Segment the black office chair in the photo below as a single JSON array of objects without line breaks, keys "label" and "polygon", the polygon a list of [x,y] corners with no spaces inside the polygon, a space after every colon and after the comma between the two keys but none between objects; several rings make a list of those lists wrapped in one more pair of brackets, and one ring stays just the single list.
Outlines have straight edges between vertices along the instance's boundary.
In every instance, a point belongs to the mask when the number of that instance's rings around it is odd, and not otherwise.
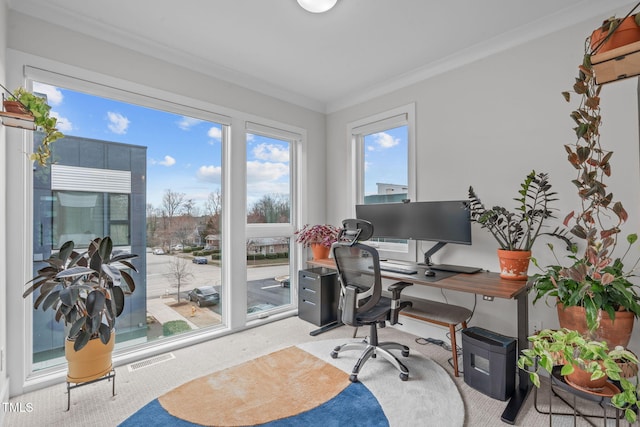
[{"label": "black office chair", "polygon": [[338,272],[338,277],[341,287],[340,309],[342,323],[356,327],[370,325],[369,340],[344,344],[335,348],[330,354],[335,360],[340,352],[355,349],[364,351],[351,372],[350,381],[357,382],[357,376],[364,363],[370,358],[380,355],[396,367],[400,372],[400,378],[404,381],[408,380],[409,372],[405,365],[393,354],[389,350],[393,349],[401,350],[403,357],[409,357],[409,348],[398,343],[388,342],[378,342],[377,326],[384,327],[387,320],[392,324],[397,323],[399,312],[403,309],[411,306],[411,301],[400,302],[400,294],[403,289],[412,284],[403,282],[394,283],[388,288],[392,295],[391,299],[382,296],[382,282],[377,249],[358,242],[368,239],[372,236],[373,226],[367,221],[350,219],[343,221],[343,227],[338,240],[331,248]]}]

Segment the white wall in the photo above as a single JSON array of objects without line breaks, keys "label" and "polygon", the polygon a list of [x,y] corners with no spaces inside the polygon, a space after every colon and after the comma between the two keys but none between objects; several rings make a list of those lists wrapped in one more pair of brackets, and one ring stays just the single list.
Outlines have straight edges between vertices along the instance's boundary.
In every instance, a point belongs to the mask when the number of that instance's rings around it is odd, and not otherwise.
[{"label": "white wall", "polygon": [[[7,307],[7,299],[6,276],[0,273],[0,403],[4,402],[8,402],[9,392],[9,378],[7,372],[6,354],[7,342],[7,323],[6,319]],[[7,25],[7,7],[6,0],[0,0],[0,82],[5,86],[6,53]],[[6,187],[7,177],[3,172],[0,176],[0,236],[6,236],[6,217],[5,213],[7,208],[6,197]],[[6,246],[7,242],[5,238],[0,238],[0,272],[6,272]],[[6,134],[3,126],[0,126],[0,147],[6,146]],[[0,170],[6,171],[4,150],[0,150]],[[0,425],[3,425],[4,411],[0,410]]]},{"label": "white wall", "polygon": [[[457,199],[467,197],[467,188],[472,185],[486,205],[514,206],[520,183],[529,171],[548,172],[553,186],[559,195],[557,217],[562,218],[572,210],[579,208],[579,199],[570,180],[574,178],[574,169],[567,162],[563,144],[574,142],[573,123],[569,115],[577,104],[567,104],[561,95],[562,91],[571,89],[578,65],[582,60],[584,39],[599,22],[588,22],[481,60],[365,103],[329,115],[327,119],[327,144],[329,153],[346,153],[348,141],[345,129],[348,123],[411,102],[417,103],[417,200]],[[640,218],[639,187],[640,183],[638,129],[638,111],[637,78],[606,85],[602,92],[603,117],[602,140],[605,147],[613,150],[613,178],[609,181],[610,189],[624,204],[630,216],[627,232],[638,231]],[[495,241],[487,232],[474,225],[472,247],[449,245],[435,255],[436,262],[479,266],[494,271],[498,270]],[[515,305],[513,301],[483,301],[479,299],[471,324],[512,336],[516,336]],[[328,221],[336,222],[351,214],[352,203],[343,189],[349,180],[347,156],[333,155],[328,165],[328,187],[335,192],[334,203],[329,206]],[[555,310],[538,302],[530,311],[530,326],[557,327]],[[472,295],[445,291],[449,301],[471,308],[474,302]],[[534,248],[534,255],[543,263],[552,263],[549,250],[541,241]],[[444,299],[439,291],[414,288],[410,291],[423,293],[437,299]],[[631,347],[640,347],[640,328],[636,328]],[[434,336],[443,332],[423,327],[422,336]],[[550,226],[560,225],[560,219]]]}]

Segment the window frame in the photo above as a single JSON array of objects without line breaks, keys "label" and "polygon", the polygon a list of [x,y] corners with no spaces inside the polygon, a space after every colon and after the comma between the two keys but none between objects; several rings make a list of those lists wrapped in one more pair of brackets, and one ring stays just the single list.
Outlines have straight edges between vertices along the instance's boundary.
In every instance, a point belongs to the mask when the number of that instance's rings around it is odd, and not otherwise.
[{"label": "window frame", "polygon": [[[352,167],[351,182],[352,217],[355,217],[355,205],[364,203],[365,189],[365,151],[364,136],[402,126],[407,126],[407,154],[408,170],[407,183],[408,189],[407,198],[412,201],[416,201],[417,193],[416,152],[415,103],[411,103],[366,117],[348,124],[347,129],[347,134],[351,147]],[[381,257],[402,260],[417,261],[417,246],[415,241],[408,241],[407,244],[388,243],[380,242],[376,244]]]}]

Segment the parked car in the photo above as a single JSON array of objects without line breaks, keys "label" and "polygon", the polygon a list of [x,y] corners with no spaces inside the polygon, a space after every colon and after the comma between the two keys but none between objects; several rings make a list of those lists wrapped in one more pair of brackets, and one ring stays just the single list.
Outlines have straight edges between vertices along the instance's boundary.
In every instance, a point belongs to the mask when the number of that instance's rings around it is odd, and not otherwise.
[{"label": "parked car", "polygon": [[161,248],[157,248],[153,249],[153,254],[156,255],[161,255],[165,254],[164,250]]},{"label": "parked car", "polygon": [[194,288],[188,294],[189,301],[194,301],[200,307],[208,305],[214,305],[219,303],[220,296],[217,290],[212,286],[202,286]]},{"label": "parked car", "polygon": [[184,249],[184,248],[182,244],[178,244],[174,245],[171,249],[173,250],[180,251]]},{"label": "parked car", "polygon": [[192,261],[193,263],[198,264],[207,264],[208,262],[206,257],[201,256],[197,256],[192,259]]}]

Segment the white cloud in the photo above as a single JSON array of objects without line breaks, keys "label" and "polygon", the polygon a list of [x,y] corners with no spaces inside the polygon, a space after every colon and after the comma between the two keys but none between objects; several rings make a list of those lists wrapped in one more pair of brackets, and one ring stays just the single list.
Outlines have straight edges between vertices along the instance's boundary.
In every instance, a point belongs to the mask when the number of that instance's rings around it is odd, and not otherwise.
[{"label": "white cloud", "polygon": [[176,162],[176,160],[172,157],[168,155],[166,155],[163,160],[158,161],[158,160],[153,159],[149,159],[149,163],[152,165],[160,165],[169,167],[173,166]]},{"label": "white cloud", "polygon": [[395,139],[390,135],[384,132],[382,132],[372,135],[377,145],[382,148],[390,148],[395,146],[400,143],[400,139],[397,138]]},{"label": "white cloud", "polygon": [[63,100],[63,95],[61,91],[57,88],[53,86],[36,82],[33,82],[33,92],[46,95],[47,99],[47,103],[51,106],[57,106],[61,104]]},{"label": "white cloud", "polygon": [[119,134],[125,134],[129,125],[130,121],[125,117],[119,113],[111,112],[107,112],[108,121],[109,121],[108,129],[114,133]]},{"label": "white cloud", "polygon": [[196,177],[197,177],[199,181],[208,182],[212,182],[217,183],[221,182],[221,174],[222,170],[220,166],[201,166],[196,173]]},{"label": "white cloud", "polygon": [[257,146],[253,149],[253,153],[255,157],[261,160],[264,160],[276,162],[289,162],[289,150],[282,147],[283,146],[272,144],[262,143]]},{"label": "white cloud", "polygon": [[208,132],[207,135],[211,138],[216,139],[214,140],[220,141],[222,136],[222,133],[220,128],[216,127],[211,127]]},{"label": "white cloud", "polygon": [[281,163],[250,161],[247,162],[247,178],[248,182],[265,181],[273,181],[289,174],[289,167]]},{"label": "white cloud", "polygon": [[181,120],[178,123],[179,128],[183,130],[188,130],[192,127],[202,122],[202,120],[189,117],[183,116]]},{"label": "white cloud", "polygon": [[69,119],[68,119],[64,117],[60,117],[58,113],[53,111],[51,111],[51,116],[57,118],[56,127],[61,133],[69,132],[73,130],[73,126]]}]

